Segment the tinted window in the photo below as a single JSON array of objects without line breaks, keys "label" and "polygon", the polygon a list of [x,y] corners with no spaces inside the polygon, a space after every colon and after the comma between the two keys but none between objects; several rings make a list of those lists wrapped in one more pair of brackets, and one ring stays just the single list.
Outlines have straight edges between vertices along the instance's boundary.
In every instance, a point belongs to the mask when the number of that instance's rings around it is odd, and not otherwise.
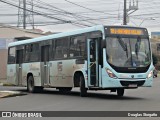
[{"label": "tinted window", "polygon": [[79,35],[81,36],[76,36],[71,38],[70,43],[70,48],[69,55],[70,57],[74,57],[83,56],[84,58],[85,54],[85,36]]},{"label": "tinted window", "polygon": [[63,58],[67,58],[68,56],[68,46],[69,42],[68,38],[60,38],[62,39],[57,39],[55,42],[55,59]]},{"label": "tinted window", "polygon": [[9,48],[8,63],[10,64],[14,64],[15,62],[15,47],[11,47],[13,48]]},{"label": "tinted window", "polygon": [[23,54],[24,50],[22,49],[18,50],[16,50],[16,63],[19,64],[23,63]]},{"label": "tinted window", "polygon": [[39,59],[39,44],[37,43],[33,43],[35,44],[30,44],[25,46],[25,60],[26,62],[33,61],[38,61]]},{"label": "tinted window", "polygon": [[55,56],[55,41],[53,40],[52,39],[49,51],[49,60],[53,60]]}]

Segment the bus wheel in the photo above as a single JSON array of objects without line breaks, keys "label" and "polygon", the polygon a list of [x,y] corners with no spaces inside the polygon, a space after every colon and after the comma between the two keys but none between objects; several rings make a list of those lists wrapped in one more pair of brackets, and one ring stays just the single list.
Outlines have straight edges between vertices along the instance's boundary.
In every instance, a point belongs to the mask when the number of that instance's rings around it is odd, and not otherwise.
[{"label": "bus wheel", "polygon": [[80,76],[80,96],[82,97],[86,97],[87,95],[87,89],[85,87],[85,81],[83,76],[81,74]]},{"label": "bus wheel", "polygon": [[29,76],[27,82],[27,88],[28,92],[33,93],[35,92],[35,89],[33,76]]},{"label": "bus wheel", "polygon": [[34,86],[34,81],[33,76],[29,76],[28,80],[27,81],[27,88],[28,92],[32,93],[36,93],[34,92],[38,93],[43,91],[43,87],[41,86]]},{"label": "bus wheel", "polygon": [[119,96],[123,96],[124,94],[124,89],[123,88],[119,88],[118,90],[117,88],[117,95]]}]

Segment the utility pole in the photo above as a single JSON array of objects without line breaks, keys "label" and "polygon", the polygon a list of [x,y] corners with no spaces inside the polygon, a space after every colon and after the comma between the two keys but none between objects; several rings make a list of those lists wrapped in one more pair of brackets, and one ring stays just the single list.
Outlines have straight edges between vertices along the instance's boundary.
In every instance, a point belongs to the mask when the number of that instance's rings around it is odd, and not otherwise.
[{"label": "utility pole", "polygon": [[23,0],[23,29],[26,29],[26,0]]},{"label": "utility pole", "polygon": [[127,15],[126,4],[126,0],[124,0],[124,8],[123,21],[123,25],[127,25],[127,21],[126,18],[127,20]]},{"label": "utility pole", "polygon": [[[138,11],[138,0],[130,0],[129,3],[129,7],[127,10],[127,5],[126,1],[128,0],[124,0],[124,8],[123,21],[123,25],[127,25],[127,23],[129,20],[129,15],[136,11],[137,9]],[[136,2],[135,3],[135,1],[136,1]],[[127,19],[128,19],[128,20],[127,21]]]},{"label": "utility pole", "polygon": [[33,30],[34,28],[34,23],[33,8],[33,0],[19,0],[18,16],[17,28],[18,27],[23,27],[21,28],[26,29],[27,25],[29,25],[29,23],[32,27]]}]

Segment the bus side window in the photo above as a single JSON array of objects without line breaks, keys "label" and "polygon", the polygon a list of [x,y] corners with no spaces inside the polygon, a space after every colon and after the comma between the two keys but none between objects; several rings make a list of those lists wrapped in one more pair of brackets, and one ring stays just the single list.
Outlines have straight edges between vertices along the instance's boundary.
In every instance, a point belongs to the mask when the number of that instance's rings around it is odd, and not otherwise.
[{"label": "bus side window", "polygon": [[15,64],[15,47],[11,47],[13,48],[9,48],[8,61],[9,64]]},{"label": "bus side window", "polygon": [[64,37],[66,38],[57,39],[55,42],[55,59],[64,58],[68,58],[68,46],[69,42],[68,37]]},{"label": "bus side window", "polygon": [[37,43],[33,43],[35,44],[30,44],[25,46],[25,60],[24,58],[25,62],[34,61],[38,61],[39,59],[39,44]]},{"label": "bus side window", "polygon": [[69,53],[69,57],[82,57],[83,56],[84,58],[85,44],[85,36],[79,35],[80,36],[72,37],[71,36],[70,43],[70,48]]},{"label": "bus side window", "polygon": [[29,54],[31,50],[30,49],[30,45],[25,45],[25,56],[24,60],[25,62],[29,62],[30,59],[28,58],[30,57]]},{"label": "bus side window", "polygon": [[38,61],[39,59],[39,44],[37,43],[33,43],[35,44],[31,44],[31,48],[30,57],[30,61]]}]

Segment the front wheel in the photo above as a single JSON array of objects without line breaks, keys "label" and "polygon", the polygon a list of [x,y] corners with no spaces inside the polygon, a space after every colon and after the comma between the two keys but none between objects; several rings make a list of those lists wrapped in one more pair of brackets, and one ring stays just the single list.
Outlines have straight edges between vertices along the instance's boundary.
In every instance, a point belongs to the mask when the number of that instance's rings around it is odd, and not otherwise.
[{"label": "front wheel", "polygon": [[80,79],[80,96],[82,97],[86,97],[87,95],[87,89],[85,87],[85,81],[83,76],[81,74]]},{"label": "front wheel", "polygon": [[124,95],[124,89],[123,88],[119,88],[118,90],[117,88],[117,95],[120,96],[120,97]]}]

